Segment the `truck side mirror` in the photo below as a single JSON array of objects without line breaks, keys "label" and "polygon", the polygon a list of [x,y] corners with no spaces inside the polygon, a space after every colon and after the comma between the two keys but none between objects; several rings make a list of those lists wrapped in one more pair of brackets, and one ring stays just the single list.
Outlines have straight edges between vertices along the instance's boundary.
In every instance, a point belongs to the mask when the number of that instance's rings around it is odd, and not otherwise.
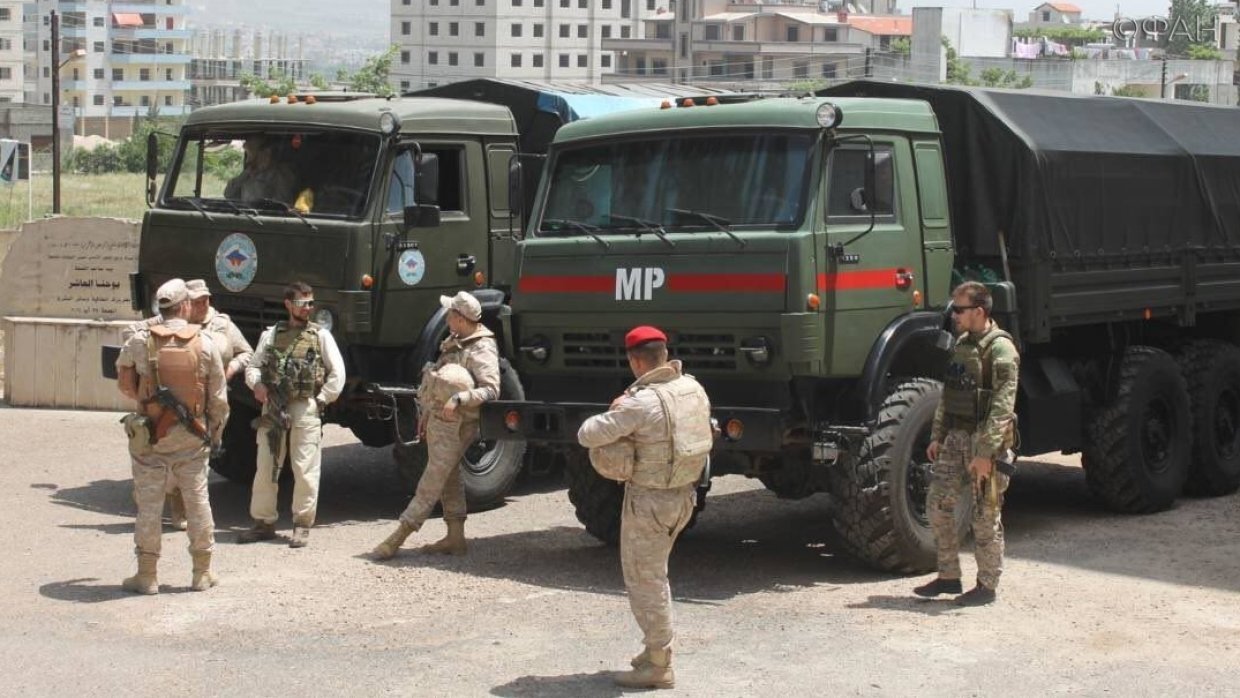
[{"label": "truck side mirror", "polygon": [[516,217],[522,215],[523,199],[523,170],[518,155],[514,154],[509,162],[508,173],[508,206],[511,216]]},{"label": "truck side mirror", "polygon": [[405,207],[403,211],[405,229],[438,227],[440,223],[440,210],[437,205],[429,204],[419,204]]},{"label": "truck side mirror", "polygon": [[414,193],[416,202],[420,205],[427,204],[439,205],[439,179],[438,156],[433,153],[419,153],[415,158],[415,188]]},{"label": "truck side mirror", "polygon": [[153,205],[157,194],[156,184],[156,180],[159,163],[159,143],[158,136],[154,131],[147,135],[146,170],[146,202],[148,206]]}]

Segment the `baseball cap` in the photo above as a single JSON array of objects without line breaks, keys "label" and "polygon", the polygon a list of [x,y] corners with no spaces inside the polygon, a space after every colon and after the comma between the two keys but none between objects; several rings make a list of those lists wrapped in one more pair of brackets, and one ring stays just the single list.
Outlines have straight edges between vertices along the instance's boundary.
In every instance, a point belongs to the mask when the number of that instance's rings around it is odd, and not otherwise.
[{"label": "baseball cap", "polygon": [[446,309],[456,311],[466,318],[477,323],[481,318],[482,314],[482,309],[480,304],[476,297],[469,293],[464,291],[460,291],[455,296],[440,296],[440,304]]},{"label": "baseball cap", "polygon": [[626,349],[631,349],[649,342],[656,341],[667,342],[667,337],[662,331],[655,327],[651,326],[638,326],[629,331],[625,337],[625,345]]},{"label": "baseball cap", "polygon": [[187,290],[189,299],[194,300],[201,298],[205,296],[208,297],[212,295],[204,279],[193,279],[184,283]]},{"label": "baseball cap", "polygon": [[166,282],[157,289],[155,296],[157,303],[160,308],[170,308],[188,300],[189,296],[186,284],[181,278],[175,278]]}]

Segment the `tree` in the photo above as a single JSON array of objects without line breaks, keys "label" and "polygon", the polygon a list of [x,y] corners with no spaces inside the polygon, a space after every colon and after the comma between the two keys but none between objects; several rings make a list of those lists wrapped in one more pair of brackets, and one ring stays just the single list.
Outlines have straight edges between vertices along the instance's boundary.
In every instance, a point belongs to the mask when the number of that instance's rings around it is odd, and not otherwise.
[{"label": "tree", "polygon": [[283,96],[297,92],[296,82],[292,77],[277,69],[272,71],[267,79],[248,73],[243,75],[240,80],[241,86],[253,95],[257,97]]},{"label": "tree", "polygon": [[996,67],[983,70],[980,76],[981,84],[987,87],[994,87],[1016,89],[1025,89],[1033,86],[1032,76],[1026,75],[1019,78],[1015,70],[1004,70]]},{"label": "tree", "polygon": [[1176,56],[1190,56],[1190,46],[1196,45],[1215,48],[1216,40],[1214,33],[1215,19],[1217,10],[1209,5],[1208,0],[1171,0],[1169,21],[1167,53]]},{"label": "tree", "polygon": [[949,84],[971,85],[976,84],[970,77],[971,68],[969,64],[960,60],[956,51],[952,46],[947,37],[943,36],[940,41],[946,50],[946,77],[945,82]]},{"label": "tree", "polygon": [[1133,85],[1125,85],[1112,89],[1111,96],[1138,98],[1146,98],[1147,96],[1145,92],[1140,87]]},{"label": "tree", "polygon": [[911,54],[911,40],[907,37],[899,37],[892,40],[889,45],[890,52],[899,55],[907,56]]},{"label": "tree", "polygon": [[1190,44],[1187,50],[1187,55],[1189,59],[1196,60],[1223,60],[1223,53],[1215,46],[1204,44]]},{"label": "tree", "polygon": [[318,90],[328,90],[330,86],[325,76],[319,73],[312,73],[309,78],[310,85]]},{"label": "tree", "polygon": [[348,84],[348,88],[352,91],[370,93],[385,97],[396,95],[389,81],[389,75],[392,63],[399,49],[397,45],[392,45],[387,51],[367,59],[363,66],[353,73],[340,69],[337,74],[337,79]]}]

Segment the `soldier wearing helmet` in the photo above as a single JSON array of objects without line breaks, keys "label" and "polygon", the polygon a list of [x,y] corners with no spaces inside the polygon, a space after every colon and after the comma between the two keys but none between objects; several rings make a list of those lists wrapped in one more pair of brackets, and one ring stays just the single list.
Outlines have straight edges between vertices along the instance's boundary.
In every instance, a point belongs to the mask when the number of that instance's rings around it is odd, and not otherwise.
[{"label": "soldier wearing helmet", "polygon": [[498,348],[493,333],[481,324],[482,307],[473,295],[463,291],[451,297],[441,296],[441,304],[446,310],[450,336],[441,344],[439,360],[424,369],[418,397],[419,433],[427,441],[428,461],[411,502],[399,518],[398,527],[372,552],[375,559],[384,560],[393,557],[407,538],[422,526],[437,502],[441,503],[447,531],[443,539],[422,548],[424,552],[459,555],[466,553],[464,523],[466,516],[465,492],[460,473],[460,462],[468,447],[478,438],[480,406],[499,397],[500,370]]}]

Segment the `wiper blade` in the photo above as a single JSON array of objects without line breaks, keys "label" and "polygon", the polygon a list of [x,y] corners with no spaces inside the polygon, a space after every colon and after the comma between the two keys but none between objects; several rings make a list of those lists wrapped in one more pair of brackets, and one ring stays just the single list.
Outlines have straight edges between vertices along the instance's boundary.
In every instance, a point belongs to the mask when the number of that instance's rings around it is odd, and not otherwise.
[{"label": "wiper blade", "polygon": [[650,232],[656,235],[662,241],[671,247],[675,248],[675,243],[669,239],[661,223],[630,216],[620,214],[610,213],[608,215],[609,219],[633,224],[639,227],[642,232]]},{"label": "wiper blade", "polygon": [[166,203],[183,202],[187,203],[193,208],[200,213],[209,221],[214,222],[214,220],[202,205],[201,200],[197,197],[176,196],[165,199]]},{"label": "wiper blade", "polygon": [[727,235],[739,244],[742,248],[746,246],[746,242],[731,231],[731,220],[708,213],[700,211],[676,208],[671,208],[666,211],[679,215],[697,218],[706,222]]},{"label": "wiper blade", "polygon": [[247,209],[243,209],[230,200],[226,199],[217,199],[216,202],[228,208],[237,215],[244,215],[257,225],[261,226],[263,225],[262,221],[258,218],[254,211]]},{"label": "wiper blade", "polygon": [[312,230],[317,232],[318,228],[303,215],[300,211],[284,202],[278,200],[267,198],[259,198],[250,202],[270,208],[274,208],[288,215],[292,215],[296,217]]},{"label": "wiper blade", "polygon": [[596,226],[579,221],[567,219],[543,219],[541,223],[545,224],[566,226],[588,235],[607,249],[611,247],[608,242],[595,233],[600,229]]}]

